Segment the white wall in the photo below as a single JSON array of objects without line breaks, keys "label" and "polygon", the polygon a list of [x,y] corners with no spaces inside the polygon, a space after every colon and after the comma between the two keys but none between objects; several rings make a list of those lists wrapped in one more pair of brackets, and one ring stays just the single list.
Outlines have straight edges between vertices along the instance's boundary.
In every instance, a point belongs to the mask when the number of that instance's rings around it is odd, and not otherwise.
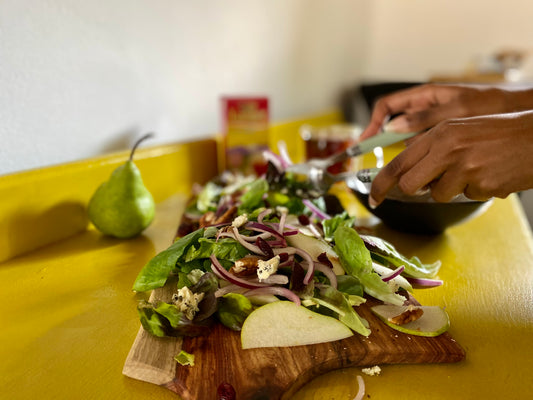
[{"label": "white wall", "polygon": [[271,98],[272,119],[276,121],[322,111],[334,107],[340,89],[358,81],[365,56],[364,32],[368,31],[368,8],[365,1],[341,0],[211,0],[96,0],[92,1],[58,0],[2,0],[0,7],[0,175],[12,172],[84,158],[110,151],[128,148],[141,133],[152,129],[158,134],[152,144],[210,136],[219,130],[219,97],[224,94],[265,94]]},{"label": "white wall", "polygon": [[373,0],[372,25],[367,45],[369,50],[365,61],[364,74],[367,79],[408,80],[418,81],[428,79],[433,75],[462,73],[469,64],[475,63],[501,49],[516,48],[529,51],[533,50],[533,1],[527,0]]}]

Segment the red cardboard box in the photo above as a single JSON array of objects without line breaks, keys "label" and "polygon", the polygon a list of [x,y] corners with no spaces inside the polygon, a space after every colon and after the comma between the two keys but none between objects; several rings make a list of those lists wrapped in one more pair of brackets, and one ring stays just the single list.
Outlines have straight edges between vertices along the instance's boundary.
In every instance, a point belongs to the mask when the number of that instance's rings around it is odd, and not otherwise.
[{"label": "red cardboard box", "polygon": [[266,163],[262,155],[263,151],[269,149],[269,102],[267,97],[222,97],[222,117],[223,125],[222,129],[223,157],[222,169],[249,174],[255,174],[260,175],[266,172]]}]

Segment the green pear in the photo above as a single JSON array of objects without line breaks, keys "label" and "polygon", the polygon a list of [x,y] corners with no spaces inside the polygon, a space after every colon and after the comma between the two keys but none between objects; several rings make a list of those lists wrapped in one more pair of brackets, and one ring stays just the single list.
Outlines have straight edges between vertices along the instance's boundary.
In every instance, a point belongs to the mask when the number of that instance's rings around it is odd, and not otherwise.
[{"label": "green pear", "polygon": [[132,150],[128,161],[114,170],[108,180],[100,185],[90,200],[88,207],[89,218],[98,230],[105,234],[119,238],[131,238],[141,233],[153,220],[155,213],[155,204],[151,194],[144,185],[140,171],[132,160],[135,150],[140,142],[153,135],[149,134],[139,139],[135,144]]}]

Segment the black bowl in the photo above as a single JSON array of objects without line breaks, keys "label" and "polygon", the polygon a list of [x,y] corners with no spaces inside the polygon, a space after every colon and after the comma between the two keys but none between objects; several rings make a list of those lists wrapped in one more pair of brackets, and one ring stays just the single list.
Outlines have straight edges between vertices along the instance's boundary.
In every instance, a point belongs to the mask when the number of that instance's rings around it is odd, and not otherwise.
[{"label": "black bowl", "polygon": [[487,209],[492,201],[474,201],[467,198],[463,195],[458,196],[452,201],[448,203],[441,203],[434,201],[429,193],[419,196],[408,196],[394,189],[381,204],[374,209],[370,208],[368,200],[371,183],[362,181],[357,178],[347,184],[367,210],[377,217],[386,225],[396,230],[410,233],[425,234],[438,234],[444,232],[448,227],[462,223],[478,215]]}]

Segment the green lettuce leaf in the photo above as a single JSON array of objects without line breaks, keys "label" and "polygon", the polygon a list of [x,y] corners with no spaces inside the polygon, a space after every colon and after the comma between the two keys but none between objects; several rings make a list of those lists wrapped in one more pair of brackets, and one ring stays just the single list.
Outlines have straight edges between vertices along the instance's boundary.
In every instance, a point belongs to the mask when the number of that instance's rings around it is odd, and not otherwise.
[{"label": "green lettuce leaf", "polygon": [[322,221],[322,223],[324,230],[324,235],[325,239],[330,240],[334,239],[334,234],[337,229],[341,226],[352,227],[355,221],[355,217],[350,217],[346,211],[341,214],[336,215],[329,219]]},{"label": "green lettuce leaf", "polygon": [[213,320],[209,318],[198,322],[188,320],[177,308],[175,305],[163,302],[157,302],[154,304],[143,300],[139,303],[137,308],[142,326],[146,331],[155,336],[162,337],[197,336],[209,333]]},{"label": "green lettuce leaf", "polygon": [[195,355],[188,353],[183,350],[181,350],[174,358],[174,360],[178,362],[180,365],[185,366],[194,366]]},{"label": "green lettuce leaf", "polygon": [[138,306],[138,311],[143,328],[151,334],[159,337],[168,336],[169,328],[178,328],[183,314],[172,304],[163,302],[159,302],[155,305],[145,301],[141,301]]},{"label": "green lettuce leaf", "polygon": [[274,192],[272,191],[268,193],[267,199],[270,206],[274,208],[278,206],[286,207],[290,214],[299,215],[303,213],[305,209],[305,206],[301,198],[287,195],[279,192]]},{"label": "green lettuce leaf", "polygon": [[165,319],[157,313],[151,305],[146,302],[141,302],[138,307],[138,311],[141,323],[144,329],[151,334],[158,337],[162,337],[167,336],[165,332],[168,324],[165,323]]},{"label": "green lettuce leaf", "polygon": [[365,292],[372,296],[385,302],[398,305],[402,305],[406,299],[394,292],[392,287],[382,280],[380,276],[373,271],[372,266],[372,259],[369,251],[358,233],[352,228],[341,226],[336,230],[334,235],[335,243],[335,250],[339,256],[341,264],[347,273],[357,278],[363,286]]},{"label": "green lettuce leaf", "polygon": [[228,293],[220,298],[217,313],[219,319],[222,324],[230,329],[237,331],[240,331],[245,320],[252,311],[253,309],[252,305],[249,299],[243,295],[235,293]]},{"label": "green lettuce leaf", "polygon": [[220,260],[228,260],[233,262],[249,254],[249,250],[248,250],[233,238],[222,238],[217,241],[216,239],[211,239],[202,237],[198,239],[197,244],[189,247],[187,252],[181,262],[187,263],[194,260],[208,258],[213,254]]},{"label": "green lettuce leaf", "polygon": [[390,264],[395,267],[404,266],[404,273],[415,278],[432,278],[437,274],[441,266],[440,260],[437,261],[431,264],[423,264],[418,257],[407,258],[398,252],[392,244],[378,237],[367,235],[361,235],[365,245],[371,253],[373,258],[384,265]]},{"label": "green lettuce leaf", "polygon": [[371,332],[368,328],[368,322],[364,319],[360,317],[350,303],[348,296],[335,289],[332,287],[328,287],[319,291],[319,294],[311,300],[322,306],[336,313],[339,320],[351,329],[364,336],[368,336]]},{"label": "green lettuce leaf", "polygon": [[351,275],[338,275],[337,278],[337,290],[349,295],[353,295],[357,296],[362,297],[364,293],[363,287],[360,282],[357,278]]},{"label": "green lettuce leaf", "polygon": [[252,182],[246,186],[246,190],[241,197],[241,204],[239,205],[238,212],[240,214],[252,212],[257,208],[263,205],[263,197],[267,192],[269,188],[268,183],[263,179],[257,179]]},{"label": "green lettuce leaf", "polygon": [[138,292],[151,290],[163,286],[167,280],[170,274],[175,267],[178,260],[187,250],[203,236],[203,229],[199,229],[177,240],[168,248],[158,254],[145,265],[138,275],[133,286],[133,290]]}]

